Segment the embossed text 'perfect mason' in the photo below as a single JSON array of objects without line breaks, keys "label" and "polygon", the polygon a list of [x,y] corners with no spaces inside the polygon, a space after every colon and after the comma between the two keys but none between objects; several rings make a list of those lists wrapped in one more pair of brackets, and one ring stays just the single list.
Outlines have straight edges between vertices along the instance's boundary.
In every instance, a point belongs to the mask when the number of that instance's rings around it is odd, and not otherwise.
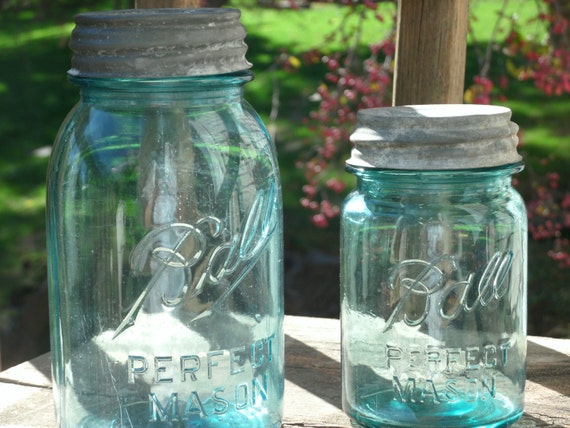
[{"label": "embossed text 'perfect mason'", "polygon": [[[391,270],[389,289],[394,290],[400,290],[400,298],[385,325],[384,332],[390,329],[401,316],[406,325],[411,326],[421,325],[427,317],[431,309],[436,305],[437,313],[443,320],[451,321],[458,317],[462,312],[469,313],[479,307],[484,307],[488,305],[494,300],[500,300],[507,292],[509,284],[508,274],[512,265],[513,256],[512,252],[496,252],[491,258],[477,281],[474,273],[470,273],[465,280],[452,280],[449,273],[457,273],[459,269],[455,257],[447,255],[440,256],[429,262],[416,259],[401,261]],[[414,310],[412,315],[407,309],[412,298]],[[475,297],[469,301],[470,295]]]},{"label": "embossed text 'perfect mason'", "polygon": [[194,382],[204,378],[211,379],[215,377],[224,379],[230,376],[237,375],[246,371],[245,363],[249,361],[249,365],[252,370],[264,368],[273,361],[273,342],[275,338],[275,333],[267,337],[253,341],[250,346],[243,345],[227,350],[213,350],[201,355],[196,354],[148,356],[134,353],[129,354],[127,366],[128,383],[134,384],[137,378],[150,375],[153,383],[157,384],[183,382],[189,381]]},{"label": "embossed text 'perfect mason'", "polygon": [[[148,423],[168,423],[169,427],[186,427],[202,418],[223,415],[231,411],[243,411],[248,408],[255,407],[269,399],[270,393],[268,378],[269,365],[274,364],[273,351],[273,342],[276,338],[275,333],[247,344],[228,349],[218,349],[203,353],[147,355],[132,353],[128,355],[127,369],[128,383],[142,382],[148,385],[173,384],[166,394],[152,391],[148,392]],[[140,396],[134,398],[130,404],[141,403],[145,400]]]}]

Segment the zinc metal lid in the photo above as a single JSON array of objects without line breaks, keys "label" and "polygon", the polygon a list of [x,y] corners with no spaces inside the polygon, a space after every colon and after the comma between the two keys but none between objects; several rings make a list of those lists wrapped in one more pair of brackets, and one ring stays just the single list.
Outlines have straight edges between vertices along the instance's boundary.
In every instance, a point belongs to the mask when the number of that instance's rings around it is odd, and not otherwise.
[{"label": "zinc metal lid", "polygon": [[217,8],[183,9],[144,9],[118,10],[103,12],[90,12],[76,15],[75,19],[76,26],[72,33],[70,47],[73,53],[69,74],[75,76],[101,78],[148,78],[198,76],[229,73],[247,69],[252,66],[245,58],[247,47],[244,41],[246,32],[240,21],[240,11],[236,9]]},{"label": "zinc metal lid", "polygon": [[367,109],[358,112],[356,129],[350,138],[353,144],[351,156],[347,161],[347,165],[356,167],[371,168],[417,170],[450,170],[492,167],[517,163],[522,160],[516,149],[518,142],[517,134],[518,126],[510,120],[511,110],[502,106],[450,104],[438,104],[436,105],[415,105]]}]

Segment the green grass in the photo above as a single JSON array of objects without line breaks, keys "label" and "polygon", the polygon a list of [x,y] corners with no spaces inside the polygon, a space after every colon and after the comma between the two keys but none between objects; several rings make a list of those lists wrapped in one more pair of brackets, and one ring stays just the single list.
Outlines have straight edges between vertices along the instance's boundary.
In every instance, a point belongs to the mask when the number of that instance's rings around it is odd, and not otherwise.
[{"label": "green grass", "polygon": [[[530,18],[537,16],[537,11],[542,10],[545,6],[536,1],[512,0],[507,1],[505,9],[503,9],[503,1],[499,0],[470,0],[470,24],[471,30],[469,34],[468,43],[487,43],[494,34],[494,40],[500,42],[504,40],[510,29],[510,22],[512,18],[525,28],[525,32],[529,38],[542,39],[545,34],[545,28],[543,24],[539,22],[529,22]],[[502,16],[497,28],[494,28],[498,18]]]},{"label": "green grass", "polygon": [[[345,19],[347,8],[332,4],[321,4],[315,3],[310,8],[295,10],[278,10],[266,8],[256,8],[242,9],[242,22],[249,33],[268,42],[272,47],[285,48],[291,52],[297,53],[317,47],[326,51],[334,52],[342,46],[337,42],[342,33],[339,29],[339,24]],[[375,19],[371,13],[366,13],[363,22],[361,38],[363,44],[382,40],[391,29],[395,12],[394,3],[380,3],[378,12],[387,17],[382,23]],[[344,28],[346,36],[354,37],[357,32],[359,21],[355,16],[351,16]],[[331,42],[324,41],[325,36],[335,33],[337,41]],[[268,57],[274,57],[275,51]]]}]

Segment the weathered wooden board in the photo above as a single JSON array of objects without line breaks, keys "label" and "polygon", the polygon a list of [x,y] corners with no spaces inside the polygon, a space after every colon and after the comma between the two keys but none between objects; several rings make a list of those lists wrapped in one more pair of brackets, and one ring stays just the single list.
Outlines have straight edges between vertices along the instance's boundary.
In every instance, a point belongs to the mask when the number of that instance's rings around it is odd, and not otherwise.
[{"label": "weathered wooden board", "polygon": [[[309,427],[314,428],[345,428],[351,425],[341,409],[340,328],[338,320],[300,317],[286,317],[285,323],[286,341],[286,385],[284,421],[283,428]],[[530,337],[528,343],[527,379],[525,416],[515,424],[514,428],[549,427],[570,427],[570,340]],[[47,354],[0,373],[0,426],[19,427],[55,427],[55,421],[50,376],[50,360]]]}]

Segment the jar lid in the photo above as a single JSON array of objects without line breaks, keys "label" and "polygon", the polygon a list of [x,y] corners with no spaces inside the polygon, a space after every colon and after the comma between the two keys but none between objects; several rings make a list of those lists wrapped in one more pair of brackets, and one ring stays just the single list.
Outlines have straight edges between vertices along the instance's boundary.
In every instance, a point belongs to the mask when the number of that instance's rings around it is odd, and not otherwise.
[{"label": "jar lid", "polygon": [[346,165],[368,168],[419,170],[450,170],[492,167],[517,163],[522,160],[516,149],[518,142],[517,134],[518,126],[510,120],[511,110],[502,106],[437,104],[438,105],[416,105],[367,109],[357,112],[357,128],[350,138],[353,144],[351,156]]},{"label": "jar lid", "polygon": [[252,66],[245,58],[247,47],[244,41],[246,32],[240,21],[240,11],[236,9],[218,8],[182,9],[139,9],[81,13],[74,17],[76,26],[72,33],[70,47],[73,53],[69,74],[75,76],[101,78],[148,78],[198,76],[229,73],[246,69]]}]

